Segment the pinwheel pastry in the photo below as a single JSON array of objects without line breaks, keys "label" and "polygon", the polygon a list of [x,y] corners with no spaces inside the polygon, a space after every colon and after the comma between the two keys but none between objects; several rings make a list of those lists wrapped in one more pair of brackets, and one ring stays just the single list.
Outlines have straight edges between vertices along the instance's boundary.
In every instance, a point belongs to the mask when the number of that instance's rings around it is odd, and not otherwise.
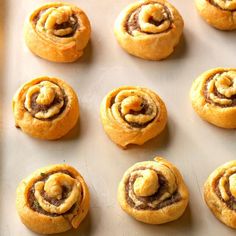
[{"label": "pinwheel pastry", "polygon": [[195,0],[195,3],[198,11],[202,18],[208,23],[214,27],[221,30],[232,30],[236,29],[236,0]]},{"label": "pinwheel pastry", "polygon": [[13,99],[13,112],[14,114],[16,127],[21,128],[26,133],[34,137],[38,138],[51,140],[60,138],[69,132],[75,125],[79,117],[79,105],[77,96],[73,89],[64,81],[56,78],[46,77],[39,77],[26,83],[18,90]]},{"label": "pinwheel pastry", "polygon": [[17,189],[16,204],[17,210],[22,222],[30,229],[35,232],[43,234],[50,234],[64,232],[72,228],[77,228],[85,217],[89,208],[89,190],[82,176],[74,168],[64,164],[58,164],[39,169],[25,179],[21,181]]},{"label": "pinwheel pastry", "polygon": [[117,144],[125,148],[129,144],[136,144],[141,145],[150,139],[156,136],[164,129],[167,122],[167,111],[164,103],[159,96],[152,91],[146,88],[137,87],[131,86],[125,86],[113,90],[103,99],[100,110],[100,114],[104,129],[108,136]]},{"label": "pinwheel pastry", "polygon": [[116,21],[115,26],[115,35],[121,47],[131,54],[144,59],[153,60],[160,60],[165,58],[171,54],[178,43],[182,34],[184,22],[181,16],[177,10],[169,3],[165,0],[143,0],[138,2],[137,2],[130,5],[121,12]]},{"label": "pinwheel pastry", "polygon": [[190,94],[192,105],[196,112],[205,120],[217,126],[224,128],[236,128],[236,68],[217,68],[208,71],[204,73],[199,77],[195,80],[192,86]]},{"label": "pinwheel pastry", "polygon": [[178,170],[174,165],[162,158],[155,158],[154,161],[146,161],[137,163],[126,171],[119,185],[118,192],[118,201],[124,211],[139,221],[150,224],[161,224],[178,219],[184,212],[188,204],[189,195],[188,190],[181,175]]},{"label": "pinwheel pastry", "polygon": [[234,160],[221,166],[214,171],[208,178],[204,186],[204,197],[206,202],[208,206],[217,218],[225,224],[233,228],[236,228],[236,161]]},{"label": "pinwheel pastry", "polygon": [[26,43],[31,51],[40,57],[41,57],[50,61],[61,62],[72,62],[78,59],[83,53],[83,51],[89,41],[91,29],[90,27],[90,23],[85,13],[79,8],[73,5],[67,3],[59,2],[54,2],[52,3],[48,3],[35,10],[27,19],[25,25],[25,37]]}]

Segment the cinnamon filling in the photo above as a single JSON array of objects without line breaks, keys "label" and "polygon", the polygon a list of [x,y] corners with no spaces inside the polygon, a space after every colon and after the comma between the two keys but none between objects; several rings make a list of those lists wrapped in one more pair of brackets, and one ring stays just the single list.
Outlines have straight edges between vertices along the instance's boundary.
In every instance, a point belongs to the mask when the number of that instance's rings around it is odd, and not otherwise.
[{"label": "cinnamon filling", "polygon": [[234,198],[234,197],[231,193],[229,189],[229,186],[228,185],[224,186],[226,187],[226,191],[229,197],[229,199],[230,200],[226,201],[222,198],[220,191],[219,186],[220,177],[215,181],[214,186],[214,190],[219,199],[225,203],[229,209],[230,209],[236,212],[236,198]]},{"label": "cinnamon filling", "polygon": [[215,86],[214,89],[214,95],[222,99],[231,99],[232,101],[233,102],[229,105],[216,103],[217,102],[212,101],[210,97],[209,96],[207,87],[209,82],[212,80],[215,75],[214,75],[208,79],[205,84],[204,94],[205,98],[208,103],[213,104],[220,107],[224,108],[231,107],[235,107],[236,105],[236,95],[234,95],[229,98],[228,98],[222,94],[220,93],[219,92]]},{"label": "cinnamon filling", "polygon": [[[152,3],[144,4],[140,6],[135,11],[128,15],[125,27],[126,27],[126,31],[131,35],[132,35],[132,32],[136,30],[137,31],[148,34],[156,34],[158,33],[154,33],[146,32],[142,31],[140,27],[138,18],[142,7],[143,6],[151,4],[155,4],[157,2],[150,2]],[[153,25],[157,26],[161,25],[164,21],[166,19],[164,19],[161,21],[156,21],[152,18],[154,17],[150,17],[148,22]],[[163,6],[167,15],[167,20],[168,18],[171,22],[172,20],[171,14],[168,8],[164,5],[160,3],[157,3]],[[133,15],[132,19],[130,19],[131,15]],[[166,30],[167,31],[170,29]],[[162,33],[164,33],[163,31]]]},{"label": "cinnamon filling", "polygon": [[[142,202],[142,205],[136,206],[132,199],[129,196],[129,192],[130,190],[134,193],[133,187],[135,180],[140,176],[136,175],[132,178],[130,176],[127,181],[125,186],[126,196],[127,203],[132,207],[138,210],[158,210],[175,203],[180,201],[181,197],[178,191],[177,191],[170,197],[162,201],[155,207],[151,207],[147,204],[153,202],[156,200],[160,199],[160,198],[168,189],[168,183],[164,176],[162,174],[151,168],[150,169],[155,171],[157,173],[159,181],[159,186],[160,186],[157,192],[151,196],[143,197],[136,196],[137,199]],[[135,170],[143,170],[147,168],[145,168],[139,168]]]},{"label": "cinnamon filling", "polygon": [[[39,204],[34,195],[35,191],[34,185],[39,181],[41,181],[46,182],[50,175],[57,173],[61,173],[66,174],[72,177],[74,176],[68,171],[66,170],[62,170],[60,171],[56,171],[48,173],[41,173],[41,177],[40,177],[34,182],[32,186],[29,190],[27,198],[28,198],[28,202],[29,206],[32,210],[42,214],[54,217],[68,214],[72,213],[75,208],[76,208],[76,204],[73,205],[66,213],[62,214],[51,213],[44,210]],[[69,189],[63,186],[62,194],[62,198],[60,200],[47,196],[46,192],[42,191],[41,194],[45,200],[52,204],[56,206],[60,206],[65,200],[67,198],[70,191]]]},{"label": "cinnamon filling", "polygon": [[213,0],[207,0],[210,4],[221,10],[226,11],[232,12],[236,11],[236,9],[231,10],[229,9],[225,9],[221,7]]},{"label": "cinnamon filling", "polygon": [[[63,37],[67,38],[68,37],[72,37],[78,28],[80,27],[77,16],[73,14],[69,19],[70,20],[61,24],[55,24],[55,28],[53,29],[57,30],[69,28],[73,29],[71,30],[73,31],[69,33],[69,34],[61,36],[59,35],[55,35],[55,36],[64,38]],[[45,9],[41,10],[37,15],[36,14],[33,20],[34,24],[36,25],[38,21],[42,15],[47,9]]]},{"label": "cinnamon filling", "polygon": [[[141,114],[150,115],[152,114],[152,110],[148,108],[150,107],[148,105],[145,101],[142,105],[142,109],[139,111],[130,110],[129,113],[129,114],[133,115],[137,115]],[[132,127],[135,128],[144,128],[149,124],[155,120],[156,116],[151,120],[145,123],[142,123],[130,122],[126,120],[124,115],[121,115],[122,119]],[[115,97],[113,97],[110,102],[110,109],[112,106],[115,102]],[[121,106],[119,106],[119,110],[120,114],[122,114],[121,110]],[[157,113],[158,115],[158,110]]]},{"label": "cinnamon filling", "polygon": [[[46,105],[40,104],[39,105],[36,101],[38,97],[39,93],[39,92],[33,94],[31,98],[31,102],[30,106],[32,110],[31,112],[24,106],[27,111],[31,113],[31,115],[37,119],[46,121],[50,121],[56,118],[62,114],[66,107],[68,102],[68,98],[65,93],[63,89],[61,89],[61,90],[63,94],[63,98],[58,97],[57,94],[51,104]],[[49,118],[36,118],[35,115],[36,114],[39,112],[43,112],[46,113],[50,108],[52,106],[59,104],[62,100],[63,99],[64,103],[62,107],[61,108],[59,113]]]},{"label": "cinnamon filling", "polygon": [[61,24],[56,24],[55,26],[55,30],[70,28],[72,28],[72,32],[69,34],[62,36],[58,36],[57,34],[57,37],[72,37],[79,26],[78,20],[76,16],[74,15],[72,15],[69,20],[68,22],[65,22]]},{"label": "cinnamon filling", "polygon": [[[148,110],[148,105],[147,103],[143,103],[142,105],[143,107],[141,111],[136,111],[130,110],[129,114],[135,115],[144,114],[149,115],[153,112],[151,111],[147,112]],[[126,120],[124,116],[121,117],[125,120],[123,121],[126,121],[131,127],[136,128],[144,128],[155,119],[155,118],[145,123],[141,124],[142,123],[129,122]],[[119,109],[121,113],[121,108],[119,108]]]}]

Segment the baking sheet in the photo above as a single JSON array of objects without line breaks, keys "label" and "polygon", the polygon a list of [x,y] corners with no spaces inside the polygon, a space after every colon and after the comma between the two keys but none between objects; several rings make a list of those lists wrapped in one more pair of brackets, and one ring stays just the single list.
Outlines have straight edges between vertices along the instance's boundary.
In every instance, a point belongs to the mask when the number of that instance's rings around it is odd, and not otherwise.
[{"label": "baking sheet", "polygon": [[[174,54],[166,60],[159,62],[150,62],[130,56],[121,49],[117,43],[113,34],[113,25],[116,17],[125,6],[134,1],[130,0],[102,0],[98,1],[90,0],[68,1],[81,7],[88,14],[92,27],[92,37],[83,57],[75,63],[69,64],[59,64],[45,61],[33,55],[25,46],[22,33],[24,18],[36,7],[46,2],[42,0],[35,1],[29,0],[20,1],[10,0],[1,0],[0,5],[0,58],[1,62],[0,69],[0,113],[1,117],[0,136],[1,153],[0,164],[0,236],[11,236],[22,235],[26,236],[37,235],[30,231],[20,222],[15,209],[15,191],[18,184],[22,179],[38,168],[51,164],[62,163],[67,163],[78,169],[88,184],[91,194],[91,207],[88,215],[77,231],[70,231],[59,235],[64,236],[87,235],[133,235],[137,236],[150,235],[235,235],[235,232],[218,221],[207,208],[202,197],[202,187],[207,177],[215,168],[229,160],[235,159],[236,145],[235,147],[236,134],[235,130],[224,130],[213,126],[201,120],[192,110],[189,100],[189,90],[194,79],[204,71],[218,66],[235,67],[236,32],[222,32],[209,27],[198,15],[194,8],[193,1],[171,0],[183,16],[185,23],[184,35]],[[116,200],[117,186],[125,170],[138,161],[150,160],[157,155],[165,157],[176,165],[182,173],[190,191],[190,204],[183,216],[178,220],[170,223],[158,226],[144,224],[136,221],[121,210]],[[76,128],[64,138],[58,141],[43,141],[32,138],[15,128],[11,108],[11,100],[15,92],[21,84],[40,75],[56,76],[65,80],[73,87],[79,96],[81,116],[80,121]],[[123,85],[135,85],[144,86],[154,90],[162,97],[166,104],[169,114],[168,126],[160,136],[140,147],[132,146],[127,150],[122,150],[109,140],[103,130],[99,117],[99,106],[102,99],[110,90]]]}]

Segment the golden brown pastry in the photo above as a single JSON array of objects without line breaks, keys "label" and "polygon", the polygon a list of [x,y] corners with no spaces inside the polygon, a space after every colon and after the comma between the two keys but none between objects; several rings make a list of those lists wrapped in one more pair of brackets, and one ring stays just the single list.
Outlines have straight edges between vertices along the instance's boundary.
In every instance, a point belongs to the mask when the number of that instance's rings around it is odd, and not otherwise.
[{"label": "golden brown pastry", "polygon": [[195,3],[198,11],[202,18],[208,23],[214,27],[221,30],[232,30],[236,29],[236,0],[195,0]]},{"label": "golden brown pastry", "polygon": [[217,68],[208,71],[199,76],[194,82],[191,89],[190,94],[191,99],[194,110],[198,113],[200,117],[209,122],[217,126],[224,128],[236,128],[236,72],[236,68]]},{"label": "golden brown pastry", "polygon": [[78,7],[68,3],[58,2],[54,2],[52,3],[48,3],[40,7],[34,11],[32,13],[26,21],[25,26],[25,39],[26,43],[31,51],[40,57],[41,57],[50,61],[59,62],[72,62],[76,60],[82,56],[84,49],[89,41],[91,29],[89,20],[84,12]]},{"label": "golden brown pastry", "polygon": [[155,158],[154,161],[146,161],[137,163],[126,171],[119,185],[118,192],[118,200],[123,210],[136,219],[145,223],[152,224],[161,224],[178,219],[184,212],[188,204],[189,198],[188,190],[181,175],[178,170],[174,165],[162,158]]},{"label": "golden brown pastry", "polygon": [[26,133],[34,137],[38,138],[51,140],[60,138],[69,132],[75,125],[79,117],[79,105],[77,96],[73,89],[64,81],[57,78],[47,77],[46,76],[34,79],[26,83],[18,90],[13,99],[13,110],[16,126],[22,129]]},{"label": "golden brown pastry", "polygon": [[165,128],[167,121],[167,111],[164,103],[158,95],[152,91],[146,88],[131,86],[125,86],[113,90],[106,95],[101,104],[100,113],[101,118],[103,125],[105,131],[112,141],[121,146],[125,148],[129,144],[136,144],[141,145],[150,139],[156,136]]},{"label": "golden brown pastry", "polygon": [[50,234],[64,232],[72,228],[78,228],[80,224],[85,217],[88,211],[90,198],[88,188],[82,176],[72,167],[65,164],[58,164],[39,169],[23,180],[22,180],[17,189],[16,204],[17,210],[22,222],[30,229],[35,232],[43,234]]},{"label": "golden brown pastry", "polygon": [[233,228],[236,228],[236,160],[228,162],[216,169],[208,178],[204,186],[204,197],[206,202],[208,206],[217,218],[225,224]]},{"label": "golden brown pastry", "polygon": [[174,6],[169,3],[165,0],[142,0],[130,5],[121,12],[116,21],[115,26],[115,35],[121,47],[131,54],[144,59],[153,60],[160,60],[165,58],[171,54],[178,43],[182,34],[184,22],[181,16]]}]

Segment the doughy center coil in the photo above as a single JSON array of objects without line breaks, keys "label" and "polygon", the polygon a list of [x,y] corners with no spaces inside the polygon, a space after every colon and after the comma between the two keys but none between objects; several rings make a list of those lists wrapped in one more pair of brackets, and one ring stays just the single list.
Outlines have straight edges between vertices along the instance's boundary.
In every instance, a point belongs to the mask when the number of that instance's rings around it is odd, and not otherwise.
[{"label": "doughy center coil", "polygon": [[229,177],[229,181],[230,191],[232,195],[236,198],[236,174],[234,174]]},{"label": "doughy center coil", "polygon": [[159,3],[149,3],[151,4],[146,4],[141,6],[133,12],[132,13],[129,17],[127,23],[128,28],[128,32],[134,36],[141,36],[147,34],[156,34],[161,33],[166,31],[170,28],[171,24],[171,18],[170,13],[167,8],[167,7]]},{"label": "doughy center coil", "polygon": [[142,175],[135,180],[134,185],[134,193],[138,196],[144,197],[146,196],[150,196],[157,192],[159,187],[158,176],[155,171],[148,169],[143,171],[142,170]]},{"label": "doughy center coil", "polygon": [[235,10],[236,8],[236,0],[213,0],[213,2],[223,9],[228,10]]},{"label": "doughy center coil", "polygon": [[[234,71],[229,71],[227,72],[219,73],[214,76],[209,82],[207,86],[208,94],[211,100],[216,103],[223,105],[228,105],[232,104],[232,100],[231,97],[236,95],[236,72]],[[216,91],[224,96],[225,97],[220,97],[215,94],[215,90],[218,90]]]},{"label": "doughy center coil", "polygon": [[[32,86],[27,90],[26,97],[24,105],[27,110],[31,113],[35,115],[33,116],[40,119],[45,119],[50,118],[60,113],[60,111],[64,104],[64,96],[62,91],[59,86],[51,82],[47,81],[44,81],[40,83]],[[36,100],[34,101],[37,105],[37,106],[42,108],[42,109],[35,113],[34,110],[35,110],[33,106],[32,105],[32,100],[35,94],[38,94]],[[56,98],[58,102],[54,103],[54,101]]]},{"label": "doughy center coil", "polygon": [[[143,199],[147,198],[151,196],[152,196],[158,192],[161,186],[159,180],[158,173],[160,173],[166,179],[167,185],[164,192],[160,195],[158,199],[155,199],[151,201],[147,202],[147,205],[152,208],[156,208],[158,204],[169,198],[175,193],[177,189],[177,185],[175,176],[173,172],[167,167],[163,165],[161,165],[153,169],[153,168],[138,169],[133,171],[130,175],[129,182],[129,186],[128,195],[130,199],[132,199],[133,202],[136,208],[143,204],[142,198]],[[132,179],[135,179],[134,183],[132,185]]]},{"label": "doughy center coil", "polygon": [[219,188],[221,196],[223,199],[223,200],[227,201],[230,200],[230,195],[232,195],[235,199],[236,197],[236,166],[225,171],[224,175],[220,178],[219,183]]},{"label": "doughy center coil", "polygon": [[[157,3],[158,4],[151,4],[142,6],[141,10],[139,14],[139,19],[138,17],[140,27],[142,31],[150,33],[159,33],[164,31],[168,29],[171,23],[166,12],[165,13],[165,8],[161,5]],[[160,24],[161,25],[156,25],[152,23],[150,23],[150,19]]]},{"label": "doughy center coil", "polygon": [[[47,212],[51,213],[62,214],[68,211],[75,203],[81,199],[81,185],[79,182],[68,175],[61,173],[55,173],[50,176],[46,181],[47,182],[41,181],[37,182],[35,185],[35,191],[34,195],[39,204],[41,208]],[[67,198],[58,206],[53,205],[53,204],[48,201],[42,196],[42,192],[45,192],[46,196],[50,198],[54,198],[58,200],[61,200],[62,196],[63,188],[65,188],[69,191],[68,194]]]},{"label": "doughy center coil", "polygon": [[[71,7],[69,6],[62,6],[57,8],[53,7],[52,7],[48,9],[44,12],[41,15],[38,21],[37,20],[36,29],[39,31],[46,31],[47,34],[61,37],[69,35],[74,31],[73,27],[76,23],[76,22],[73,16],[73,12]],[[57,28],[58,25],[62,25],[64,22],[65,27],[58,29]],[[65,24],[68,23],[67,25]]]},{"label": "doughy center coil", "polygon": [[135,90],[124,90],[119,92],[115,98],[114,103],[111,108],[112,113],[114,117],[120,124],[127,123],[131,125],[135,125],[140,126],[145,125],[150,122],[157,116],[158,110],[156,105],[152,98],[147,94],[141,91]]}]

